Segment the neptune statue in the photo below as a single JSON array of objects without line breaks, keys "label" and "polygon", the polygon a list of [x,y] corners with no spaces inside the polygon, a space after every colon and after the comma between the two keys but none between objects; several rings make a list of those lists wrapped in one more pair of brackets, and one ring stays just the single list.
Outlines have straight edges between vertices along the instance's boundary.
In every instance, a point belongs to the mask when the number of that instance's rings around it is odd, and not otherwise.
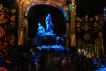
[{"label": "neptune statue", "polygon": [[49,12],[48,15],[47,15],[45,20],[46,28],[46,33],[51,34],[53,34],[53,29],[54,27],[52,21],[51,14]]},{"label": "neptune statue", "polygon": [[38,25],[38,30],[37,34],[44,35],[56,35],[54,34],[53,33],[54,26],[52,22],[51,14],[47,13],[49,14],[47,15],[45,20],[46,28],[46,32],[45,29],[41,24],[39,21]]},{"label": "neptune statue", "polygon": [[54,26],[52,22],[52,18],[50,13],[48,13],[45,20],[45,24],[46,28],[44,28],[44,25],[43,27],[39,21],[38,24],[38,28],[37,32],[38,30],[37,34],[34,39],[34,43],[37,47],[37,48],[41,50],[42,49],[48,48],[47,49],[53,48],[58,50],[59,49],[64,50],[65,49],[63,45],[61,44],[64,42],[64,38],[62,37],[57,36],[54,32],[53,34]]}]

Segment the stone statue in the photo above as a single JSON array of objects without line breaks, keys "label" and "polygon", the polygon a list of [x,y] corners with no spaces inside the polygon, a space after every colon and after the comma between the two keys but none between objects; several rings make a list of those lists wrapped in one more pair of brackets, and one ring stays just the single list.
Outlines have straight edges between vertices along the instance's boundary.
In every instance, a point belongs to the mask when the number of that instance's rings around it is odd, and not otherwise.
[{"label": "stone statue", "polygon": [[38,34],[44,34],[45,33],[45,29],[44,28],[39,21],[38,26]]},{"label": "stone statue", "polygon": [[53,27],[54,29],[51,16],[48,12],[48,16],[47,14],[45,21],[46,27],[46,33],[51,34],[53,34]]}]

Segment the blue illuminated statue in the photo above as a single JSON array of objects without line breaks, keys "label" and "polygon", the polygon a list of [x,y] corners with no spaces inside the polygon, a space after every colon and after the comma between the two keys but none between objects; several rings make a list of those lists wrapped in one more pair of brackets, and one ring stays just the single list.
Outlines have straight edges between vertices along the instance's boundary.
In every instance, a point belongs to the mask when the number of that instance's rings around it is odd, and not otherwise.
[{"label": "blue illuminated statue", "polygon": [[44,28],[41,24],[42,23],[38,23],[38,34],[44,34],[45,33],[45,29]]},{"label": "blue illuminated statue", "polygon": [[[41,50],[42,49],[48,49],[52,48],[58,50],[64,50],[64,49],[68,50],[70,49],[66,49],[62,44],[63,41],[64,43],[64,38],[62,37],[57,36],[54,32],[53,34],[54,26],[52,22],[52,18],[50,13],[48,13],[45,20],[45,24],[46,28],[44,28],[44,25],[43,27],[39,21],[38,25],[38,29],[37,36],[36,35],[34,39],[34,43],[37,47],[37,48]],[[49,41],[47,40],[50,39]]]},{"label": "blue illuminated statue", "polygon": [[51,16],[48,12],[48,16],[47,14],[45,21],[46,27],[46,32],[43,26],[42,27],[41,23],[38,23],[38,33],[36,34],[45,35],[56,35],[52,33],[54,32],[53,31],[54,25],[53,25]]},{"label": "blue illuminated statue", "polygon": [[52,21],[51,14],[47,13],[49,14],[47,15],[45,20],[46,28],[46,33],[51,34],[53,34],[53,29],[54,27]]}]

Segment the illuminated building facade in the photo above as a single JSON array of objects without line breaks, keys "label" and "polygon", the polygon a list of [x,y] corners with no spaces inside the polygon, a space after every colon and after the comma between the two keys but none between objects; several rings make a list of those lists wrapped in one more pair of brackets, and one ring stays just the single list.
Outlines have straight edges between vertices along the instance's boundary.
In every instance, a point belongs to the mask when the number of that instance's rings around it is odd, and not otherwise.
[{"label": "illuminated building facade", "polygon": [[86,52],[88,53],[84,55],[88,56],[86,57],[91,57],[96,56],[97,57],[105,55],[104,54],[103,38],[103,26],[104,22],[103,22],[102,18],[98,17],[100,16],[95,16],[95,18],[92,18],[88,19],[88,15],[86,15],[85,18],[80,19],[82,18],[77,18],[76,21],[76,33],[77,37],[76,35],[77,43],[77,47],[79,48],[79,52],[85,53]]},{"label": "illuminated building facade", "polygon": [[[49,44],[53,43],[51,47],[51,45],[46,46],[42,46],[42,48],[50,48],[48,47],[56,48],[54,47],[58,48],[57,44],[62,44],[58,46],[63,48],[63,46],[61,45],[64,45],[64,47],[69,47],[67,48],[76,47],[80,48],[87,47],[85,48],[95,52],[90,53],[92,54],[90,55],[94,54],[92,55],[96,54],[98,57],[99,53],[98,55],[99,50],[103,51],[103,41],[102,24],[103,24],[102,21],[99,23],[97,17],[95,16],[96,19],[92,26],[90,23],[92,21],[89,21],[87,15],[83,23],[81,20],[80,22],[76,22],[76,4],[75,0],[16,0],[16,5],[18,9],[11,9],[11,12],[12,13],[8,14],[8,9],[7,9],[1,5],[0,6],[0,38],[1,38],[5,39],[6,41],[7,42],[10,41],[8,45],[13,46],[16,40],[18,43],[18,46],[24,46],[29,48],[30,47],[37,47],[36,43],[37,44],[40,42],[45,42],[45,41]],[[55,22],[54,17],[52,12],[48,10],[50,8],[48,7],[58,9],[63,16],[62,17],[64,18],[64,22],[63,20],[60,21],[63,21],[65,25],[65,26],[61,28],[65,28],[66,33],[61,35],[64,35],[62,36],[58,36],[56,32],[54,32],[56,26],[54,20]],[[41,5],[48,9],[45,10],[46,13],[45,14],[43,22],[39,21],[35,22],[29,22],[30,16],[30,13],[34,13],[31,10],[35,8],[37,9],[34,11],[35,15],[37,15],[38,13],[35,12],[39,10],[36,8]],[[9,36],[7,37],[11,37],[12,38],[7,40],[7,38],[3,36],[7,36],[8,34],[6,34],[6,30],[14,30],[14,29],[16,26],[16,12],[18,12],[17,14],[18,19],[17,17],[18,22],[17,23],[18,27],[16,31],[18,31],[18,41],[16,39],[15,41],[16,37],[17,36],[13,35],[14,33],[10,33]],[[34,29],[29,26],[31,26],[30,23],[38,25],[35,27],[37,31],[38,32],[34,34],[30,34],[35,36],[34,38],[30,38],[29,32],[34,32],[29,30],[32,29],[32,30]],[[7,43],[3,43],[5,42],[4,41],[2,42],[2,39],[0,39],[0,47],[3,47],[2,43],[5,44],[7,47]],[[43,35],[42,39],[41,41],[37,42],[39,37],[36,37],[36,35],[40,36]],[[46,37],[50,37],[50,39],[48,39],[52,42],[48,42],[47,38],[46,40]],[[31,15],[31,19],[30,21],[33,21],[33,14]],[[2,27],[2,23],[5,23],[4,28]],[[8,22],[12,24],[10,25],[5,24]],[[30,44],[31,42],[33,45],[34,46],[29,46]],[[61,24],[57,24],[60,26],[56,28],[60,28]],[[42,13],[41,13],[38,14],[40,15],[42,16]],[[95,36],[93,38],[90,36]],[[42,43],[43,45],[47,43]],[[7,12],[4,12],[4,10],[7,11]],[[105,15],[104,13],[104,17],[105,19]],[[39,18],[39,20],[43,20],[41,19]],[[7,26],[9,26],[9,28],[7,28]],[[42,11],[44,10],[42,9],[41,9]],[[56,16],[58,14],[54,15]],[[11,26],[12,29],[10,29]],[[96,35],[98,36],[96,37],[95,37]],[[6,17],[5,19],[3,18]],[[60,30],[62,29],[57,29]],[[57,12],[53,12],[55,13]],[[40,9],[39,11],[40,12]],[[47,10],[49,11],[46,11]],[[105,11],[104,12],[105,14]],[[53,40],[50,40],[51,39]],[[32,41],[29,41],[30,40]],[[54,44],[56,45],[53,45]],[[92,49],[89,49],[90,48]],[[10,35],[11,34],[11,36]]]},{"label": "illuminated building facade", "polygon": [[[1,1],[0,2],[0,71],[3,70],[7,71],[7,69],[10,71],[39,71],[43,71],[41,70],[48,71],[56,71],[60,70],[69,71],[73,70],[78,71],[84,71],[94,69],[97,67],[104,67],[104,50],[103,41],[104,37],[103,26],[106,19],[106,10],[104,7],[104,14],[103,19],[99,16],[89,17],[87,14],[84,18],[78,17],[76,17],[80,15],[83,16],[80,12],[75,10],[81,10],[82,7],[78,9],[78,2],[81,2],[77,0],[3,0]],[[87,9],[85,10],[88,12],[83,12],[88,14],[89,13]],[[91,11],[93,10],[89,11],[93,14]],[[85,0],[86,3],[87,0]],[[86,4],[88,3],[89,5],[88,1]]]},{"label": "illuminated building facade", "polygon": [[[19,11],[19,19],[18,23],[19,27],[18,33],[21,35],[18,35],[18,45],[24,45],[24,43],[27,44],[28,42],[28,23],[29,25],[28,21],[28,17],[27,19],[28,15],[28,14],[30,10],[33,6],[42,5],[49,5],[54,7],[58,9],[63,13],[66,23],[67,27],[66,26],[67,30],[66,28],[67,32],[67,47],[72,47],[70,46],[75,47],[76,45],[75,30],[75,24],[76,10],[75,0],[70,1],[60,0],[57,1],[53,0],[45,0],[47,1],[43,0],[38,1],[40,0],[26,0],[28,1],[24,0],[17,0]],[[23,32],[24,28],[26,28],[25,32],[24,30]],[[50,33],[52,33],[53,30],[52,29]],[[46,31],[49,29],[45,29]],[[27,32],[24,34],[22,33]],[[46,26],[48,26],[47,24]],[[72,37],[71,35],[72,33]],[[39,24],[40,26],[40,23]],[[27,40],[24,40],[25,39]]]},{"label": "illuminated building facade", "polygon": [[16,9],[15,8],[9,9],[4,6],[1,4],[0,5],[0,56],[2,57],[7,56],[9,51],[14,47],[17,47],[17,41],[16,43],[17,40],[17,36],[16,38],[17,35],[17,31],[16,33],[17,29],[17,27],[16,23],[17,25],[16,20]]}]

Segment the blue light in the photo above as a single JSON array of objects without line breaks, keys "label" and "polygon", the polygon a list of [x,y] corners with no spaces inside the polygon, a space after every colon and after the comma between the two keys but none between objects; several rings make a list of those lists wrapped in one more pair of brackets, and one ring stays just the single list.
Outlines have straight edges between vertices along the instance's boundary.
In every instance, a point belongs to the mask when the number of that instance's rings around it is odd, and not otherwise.
[{"label": "blue light", "polygon": [[0,57],[0,68],[1,66],[1,55]]},{"label": "blue light", "polygon": [[99,66],[104,67],[104,65],[100,62],[99,61]]},{"label": "blue light", "polygon": [[[46,30],[45,29],[41,24],[42,23],[38,23],[38,30],[37,34],[34,39],[34,43],[37,47],[39,50],[46,49],[51,49],[52,48],[56,50],[65,50],[63,49],[69,50],[69,49],[63,46],[62,47],[62,42],[63,42],[65,38],[63,37],[67,37],[65,35],[62,37],[57,36],[55,33],[53,33],[54,26],[52,22],[51,14],[49,13],[48,13],[45,20]],[[52,44],[47,44],[45,45],[44,43],[47,41],[47,43],[49,38],[50,39],[51,37],[51,40],[49,42],[53,43],[52,42],[52,41],[56,43],[54,45]],[[43,44],[42,44],[42,43],[43,43]]]},{"label": "blue light", "polygon": [[57,5],[57,7],[62,13],[65,19],[66,21],[67,19],[67,14],[65,10],[61,7]]},{"label": "blue light", "polygon": [[45,33],[45,29],[44,28],[39,21],[38,26],[38,34],[42,34]]},{"label": "blue light", "polygon": [[69,11],[71,14],[71,4],[69,4]]},{"label": "blue light", "polygon": [[51,49],[52,48],[56,50],[67,50],[68,52],[69,48],[67,48],[61,45],[44,45],[36,47],[40,50],[45,49]]},{"label": "blue light", "polygon": [[51,14],[47,13],[49,14],[47,15],[45,20],[46,28],[46,32],[49,34],[53,34],[53,31],[54,27],[52,23],[52,21]]},{"label": "blue light", "polygon": [[104,14],[104,17],[106,17],[106,14]]},{"label": "blue light", "polygon": [[56,37],[56,44],[60,43],[59,42],[60,37]]},{"label": "blue light", "polygon": [[49,35],[56,35],[52,33],[54,32],[53,31],[54,27],[52,21],[51,14],[47,13],[49,14],[46,16],[45,22],[46,28],[46,32],[45,29],[41,24],[39,21],[38,26],[38,30],[37,34],[40,35],[44,36]]},{"label": "blue light", "polygon": [[97,63],[96,59],[94,62],[95,66]]},{"label": "blue light", "polygon": [[106,71],[106,67],[104,68],[99,68],[99,70],[94,70],[97,71]]},{"label": "blue light", "polygon": [[32,60],[36,62],[33,64],[37,64],[37,57],[35,53],[33,51],[32,53],[33,57],[35,58]]}]

